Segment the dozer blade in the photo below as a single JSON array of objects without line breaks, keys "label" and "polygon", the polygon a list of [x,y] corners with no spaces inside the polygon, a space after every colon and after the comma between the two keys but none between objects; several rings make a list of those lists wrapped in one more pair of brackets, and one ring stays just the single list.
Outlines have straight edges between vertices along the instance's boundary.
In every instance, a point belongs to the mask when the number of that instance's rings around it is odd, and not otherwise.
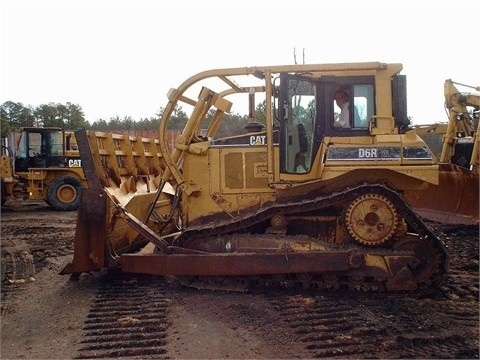
[{"label": "dozer blade", "polygon": [[170,201],[163,191],[157,198],[159,177],[162,172],[162,158],[158,144],[158,140],[117,134],[80,130],[76,134],[77,143],[80,150],[84,172],[88,182],[88,188],[83,189],[77,216],[73,261],[62,270],[61,274],[78,274],[102,268],[115,266],[117,258],[124,253],[143,247],[148,243],[143,236],[149,229],[145,224],[137,225],[141,232],[138,232],[121,219],[124,211],[131,217],[143,220],[151,206],[162,213],[168,213]]},{"label": "dozer blade", "polygon": [[471,171],[457,165],[448,163],[441,163],[439,166],[439,185],[429,185],[427,189],[418,191],[405,191],[406,199],[419,215],[428,220],[445,224],[466,225],[479,225],[479,173],[475,171]]}]

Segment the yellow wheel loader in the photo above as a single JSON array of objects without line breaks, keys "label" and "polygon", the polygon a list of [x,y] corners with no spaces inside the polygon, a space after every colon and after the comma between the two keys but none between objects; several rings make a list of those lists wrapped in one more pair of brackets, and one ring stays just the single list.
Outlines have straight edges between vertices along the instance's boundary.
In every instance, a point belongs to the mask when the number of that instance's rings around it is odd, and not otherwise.
[{"label": "yellow wheel loader", "polygon": [[[408,125],[406,102],[406,77],[401,74],[402,64],[357,63],[290,65],[218,69],[202,72],[184,81],[178,88],[170,90],[156,141],[83,130],[75,133],[89,187],[83,191],[77,219],[73,260],[60,273],[77,277],[82,273],[111,267],[124,272],[175,276],[187,286],[232,290],[247,290],[252,287],[282,286],[309,289],[342,289],[368,291],[412,290],[441,286],[448,274],[448,256],[443,243],[406,200],[405,191],[424,191],[429,185],[439,185],[439,165],[425,142]],[[243,106],[248,110],[249,120],[245,132],[226,137],[219,135],[228,113]],[[180,108],[190,116],[170,151],[167,133],[175,111]],[[335,103],[334,95],[339,89],[349,95],[348,127],[337,127],[341,110]],[[263,102],[265,111],[256,118],[254,109],[257,102]]]},{"label": "yellow wheel loader", "polygon": [[55,127],[22,127],[18,133],[18,142],[15,154],[7,147],[2,147],[0,167],[1,179],[1,203],[2,207],[9,199],[41,199],[54,209],[60,211],[73,211],[78,208],[82,188],[88,185],[82,169],[80,155],[76,145],[74,133]]}]

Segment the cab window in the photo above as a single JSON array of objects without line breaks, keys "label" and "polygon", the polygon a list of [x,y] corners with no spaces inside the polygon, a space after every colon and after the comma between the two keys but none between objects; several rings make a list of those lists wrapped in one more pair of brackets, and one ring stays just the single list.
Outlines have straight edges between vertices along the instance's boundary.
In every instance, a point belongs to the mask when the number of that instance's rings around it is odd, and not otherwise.
[{"label": "cab window", "polygon": [[370,120],[374,113],[373,106],[374,101],[373,94],[373,85],[353,85],[353,104],[357,111],[356,115],[353,119],[353,128],[368,128]]},{"label": "cab window", "polygon": [[53,131],[49,133],[50,141],[50,155],[55,156],[62,156],[63,154],[63,132],[61,131]]},{"label": "cab window", "polygon": [[334,88],[333,101],[333,124],[335,129],[341,131],[356,130],[364,130],[368,129],[370,120],[374,113],[374,88],[373,84],[339,84]]}]

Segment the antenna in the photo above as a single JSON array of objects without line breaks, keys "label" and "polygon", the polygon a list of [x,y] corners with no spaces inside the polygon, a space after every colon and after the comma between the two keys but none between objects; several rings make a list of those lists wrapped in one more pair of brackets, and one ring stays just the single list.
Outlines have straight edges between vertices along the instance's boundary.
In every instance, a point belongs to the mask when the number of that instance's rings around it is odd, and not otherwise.
[{"label": "antenna", "polygon": [[[304,65],[305,63],[305,48],[303,48],[302,51],[302,59]],[[296,50],[296,48],[294,48],[294,55],[293,53],[294,59],[294,64],[297,65]]]}]

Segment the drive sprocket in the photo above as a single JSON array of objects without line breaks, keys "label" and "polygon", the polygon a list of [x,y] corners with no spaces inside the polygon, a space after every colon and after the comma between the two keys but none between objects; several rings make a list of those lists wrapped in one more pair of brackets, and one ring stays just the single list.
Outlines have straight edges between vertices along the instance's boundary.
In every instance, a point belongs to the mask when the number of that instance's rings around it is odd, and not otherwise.
[{"label": "drive sprocket", "polygon": [[399,221],[398,214],[392,202],[384,196],[372,193],[368,193],[361,196],[352,201],[347,208],[345,215],[345,221],[348,232],[355,240],[362,244],[367,245],[374,246],[382,244],[392,237],[398,227]]}]

